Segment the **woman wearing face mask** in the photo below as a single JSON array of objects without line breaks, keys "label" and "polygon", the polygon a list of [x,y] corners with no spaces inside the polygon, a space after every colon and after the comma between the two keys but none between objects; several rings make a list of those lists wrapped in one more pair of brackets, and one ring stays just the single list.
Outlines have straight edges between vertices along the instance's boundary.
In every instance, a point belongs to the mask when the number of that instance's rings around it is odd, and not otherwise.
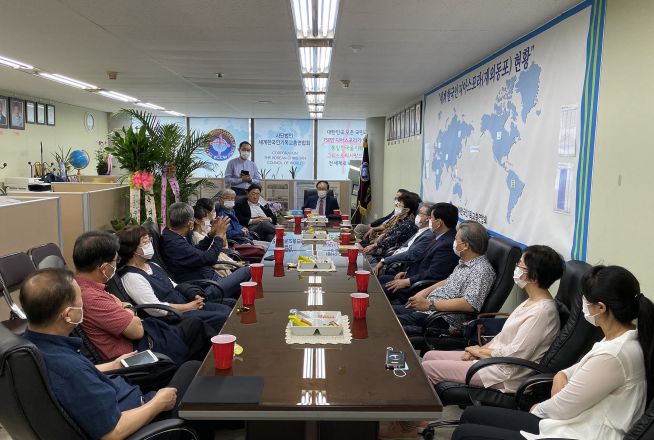
[{"label": "woman wearing face mask", "polygon": [[[494,357],[516,357],[536,362],[541,359],[553,341],[560,328],[559,317],[555,303],[548,289],[562,275],[564,262],[560,255],[548,246],[534,245],[526,248],[514,270],[514,282],[527,293],[528,298],[513,311],[507,319],[501,332],[491,341],[483,346],[469,346],[463,351],[430,351],[424,356],[422,366],[433,385],[444,381],[464,383],[467,371],[476,360]],[[501,389],[514,393],[522,381],[530,374],[529,370],[511,366],[498,365],[483,369],[472,378],[472,385]]]},{"label": "woman wearing face mask", "polygon": [[[179,291],[175,290],[175,284],[161,267],[150,261],[154,254],[154,249],[147,231],[143,226],[132,226],[120,231],[117,235],[120,241],[120,248],[118,253],[122,261],[127,261],[120,271],[124,287],[130,297],[138,304],[166,304],[178,310],[186,316],[194,316],[200,318],[217,331],[219,331],[231,311],[230,307],[222,304],[205,303],[203,297],[185,298]],[[156,317],[165,317],[168,313],[162,310],[150,309],[146,313]]]},{"label": "woman wearing face mask", "polygon": [[[198,204],[196,204],[194,208],[194,228],[192,234],[192,243],[196,245],[207,236],[208,233],[211,228],[211,224],[215,215],[215,210],[213,214],[203,207]],[[235,261],[223,252],[219,254],[218,262],[223,261],[236,264],[243,267],[245,263]],[[223,277],[227,276],[232,272],[228,269],[218,264],[213,268],[219,276]],[[225,233],[221,238],[223,239],[223,248],[228,250],[228,241]]]},{"label": "woman wearing face mask", "polygon": [[383,233],[372,240],[364,239],[361,243],[366,254],[376,256],[385,256],[390,249],[401,244],[417,232],[418,228],[415,221],[415,216],[417,212],[420,201],[419,195],[413,193],[404,193],[399,198],[395,210],[395,215],[392,220],[387,223]]},{"label": "woman wearing face mask", "polygon": [[[623,438],[635,421],[642,415],[654,392],[654,383],[652,363],[654,359],[654,304],[641,293],[638,281],[627,269],[617,266],[595,266],[582,278],[581,287],[585,320],[601,329],[605,338],[599,342],[576,364],[555,375],[551,391],[551,398],[532,407],[530,413],[489,407],[468,408],[461,417],[461,425],[454,433],[453,439],[510,439],[561,438],[616,440]],[[636,318],[638,322],[637,326],[632,323]]]}]

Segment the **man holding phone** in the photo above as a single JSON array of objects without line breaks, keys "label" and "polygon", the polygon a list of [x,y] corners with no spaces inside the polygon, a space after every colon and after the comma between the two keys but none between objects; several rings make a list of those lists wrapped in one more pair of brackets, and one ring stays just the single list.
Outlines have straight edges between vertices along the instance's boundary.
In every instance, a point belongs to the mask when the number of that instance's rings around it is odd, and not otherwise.
[{"label": "man holding phone", "polygon": [[260,176],[256,165],[251,159],[252,147],[249,142],[244,141],[239,144],[239,157],[230,160],[227,165],[225,173],[225,186],[235,191],[237,195],[246,195],[248,187],[253,183],[259,184]]}]

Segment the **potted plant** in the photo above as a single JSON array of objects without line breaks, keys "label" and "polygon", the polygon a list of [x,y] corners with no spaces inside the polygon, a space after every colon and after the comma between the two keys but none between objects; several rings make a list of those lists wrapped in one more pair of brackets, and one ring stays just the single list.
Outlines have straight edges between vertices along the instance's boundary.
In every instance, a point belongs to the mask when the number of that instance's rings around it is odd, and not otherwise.
[{"label": "potted plant", "polygon": [[98,175],[111,175],[110,162],[111,158],[109,156],[111,155],[105,150],[105,141],[98,141],[99,148],[95,150],[96,164],[96,170]]},{"label": "potted plant", "polygon": [[55,160],[58,165],[60,172],[63,168],[65,171],[67,175],[72,168],[72,166],[70,163],[70,154],[73,148],[69,148],[65,154],[63,148],[59,145],[59,151],[52,154]]}]

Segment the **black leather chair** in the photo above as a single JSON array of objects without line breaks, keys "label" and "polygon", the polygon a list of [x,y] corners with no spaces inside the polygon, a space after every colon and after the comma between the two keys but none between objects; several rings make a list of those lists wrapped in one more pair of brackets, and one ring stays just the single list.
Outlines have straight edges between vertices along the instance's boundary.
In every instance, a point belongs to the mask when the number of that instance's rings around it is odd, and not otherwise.
[{"label": "black leather chair", "polygon": [[3,320],[2,323],[13,332],[17,334],[22,334],[26,328],[26,323],[25,315],[21,308],[13,300],[11,293],[19,288],[24,280],[35,268],[29,256],[23,252],[18,252],[0,257],[0,287],[10,310],[9,320]]},{"label": "black leather chair", "polygon": [[[303,195],[303,206],[306,206],[307,201],[309,197],[316,196],[317,196],[317,189],[305,189]],[[328,189],[328,196],[334,196],[334,192],[331,188],[329,191]]]},{"label": "black leather chair", "polygon": [[[513,274],[515,267],[521,256],[521,249],[513,243],[500,237],[490,237],[486,255],[496,274],[495,280],[479,313],[486,313],[497,312],[502,307],[514,285]],[[423,353],[429,350],[462,350],[466,345],[466,339],[462,336],[444,335],[435,333],[429,328],[430,323],[446,313],[434,313],[428,319],[425,325],[425,332],[423,336],[414,336],[410,337],[412,345]],[[412,288],[415,292],[435,283],[435,279],[425,282],[415,283]],[[460,312],[469,316],[471,320],[475,318],[476,314]]]},{"label": "black leather chair", "polygon": [[[0,422],[12,438],[17,439],[68,440],[84,440],[88,438],[59,404],[49,386],[46,368],[36,345],[0,326],[0,393],[2,400],[0,407]],[[188,439],[197,439],[197,434],[180,419],[170,419],[151,423],[130,436],[128,440],[164,438],[172,432],[176,432]],[[73,371],[70,380],[75,380]]]},{"label": "black leather chair", "polygon": [[[561,329],[541,361],[537,363],[517,358],[506,357],[492,358],[481,360],[472,365],[467,374],[465,385],[451,382],[444,382],[437,385],[436,390],[443,405],[457,405],[464,406],[476,403],[485,405],[515,408],[516,400],[514,394],[500,392],[494,389],[486,389],[470,385],[471,378],[477,372],[492,365],[507,364],[525,367],[537,373],[551,375],[574,364],[584,354],[589,351],[593,344],[602,338],[601,331],[587,322],[583,317],[581,293],[579,289],[582,276],[592,267],[585,262],[573,260],[567,263],[555,298],[561,321]],[[537,395],[531,399],[525,398],[526,389],[522,387],[517,394],[527,407],[539,399]],[[543,383],[542,376],[527,381],[530,388]],[[532,389],[527,391],[537,394],[539,389]],[[544,392],[550,392],[548,387]]]},{"label": "black leather chair", "polygon": [[28,253],[34,265],[37,269],[54,268],[66,268],[66,262],[58,246],[52,242],[29,249]]}]

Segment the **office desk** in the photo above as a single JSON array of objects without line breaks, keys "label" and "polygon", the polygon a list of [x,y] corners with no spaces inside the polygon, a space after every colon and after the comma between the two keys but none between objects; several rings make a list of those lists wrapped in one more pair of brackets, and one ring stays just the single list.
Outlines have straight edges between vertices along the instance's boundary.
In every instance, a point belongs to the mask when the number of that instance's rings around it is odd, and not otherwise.
[{"label": "office desk", "polygon": [[[274,278],[274,262],[267,262],[253,311],[239,314],[234,310],[221,333],[234,334],[245,350],[234,362],[232,370],[215,370],[212,351],[206,357],[198,375],[262,376],[265,380],[260,403],[255,405],[183,404],[180,409],[180,416],[187,419],[236,419],[247,420],[248,439],[263,438],[358,438],[376,438],[378,420],[432,420],[440,416],[441,405],[421,368],[420,363],[376,279],[372,277],[369,284],[370,303],[365,320],[353,320],[350,293],[355,291],[355,281],[347,275],[347,262],[344,257],[334,256],[334,260],[343,260],[343,264],[337,264],[337,272],[321,276],[322,283],[309,286],[308,278],[299,279],[294,270],[282,278]],[[351,344],[331,345],[286,344],[284,332],[291,308],[302,310],[337,310],[349,316],[353,337]],[[397,377],[384,366],[387,346],[405,352],[409,369],[405,377]],[[360,258],[358,267],[371,268]],[[291,252],[287,252],[288,261],[294,261]],[[287,237],[284,244],[292,242]]]}]

